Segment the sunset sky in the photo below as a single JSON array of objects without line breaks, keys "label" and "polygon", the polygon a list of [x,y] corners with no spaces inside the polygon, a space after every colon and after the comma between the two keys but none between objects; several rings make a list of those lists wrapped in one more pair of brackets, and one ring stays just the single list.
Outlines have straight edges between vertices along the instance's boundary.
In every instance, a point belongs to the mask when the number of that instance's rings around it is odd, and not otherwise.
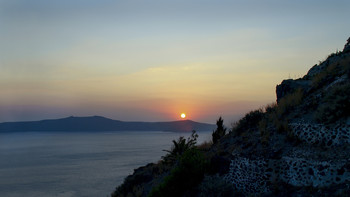
[{"label": "sunset sky", "polygon": [[232,122],[248,111],[275,101],[275,86],[284,79],[301,77],[314,65],[331,53],[342,49],[350,34],[350,0],[233,0],[229,1],[197,0],[157,0],[127,0],[123,1],[111,0],[58,0],[54,1],[40,0],[0,0],[0,122],[9,121],[35,120],[73,116],[83,116],[98,115],[120,120],[157,121],[179,120],[182,112],[186,113],[188,119],[212,123],[222,114],[227,123]]}]

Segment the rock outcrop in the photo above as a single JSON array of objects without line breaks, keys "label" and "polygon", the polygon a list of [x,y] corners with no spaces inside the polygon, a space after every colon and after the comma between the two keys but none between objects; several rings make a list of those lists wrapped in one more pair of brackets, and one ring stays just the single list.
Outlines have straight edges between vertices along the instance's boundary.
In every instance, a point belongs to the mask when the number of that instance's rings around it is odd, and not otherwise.
[{"label": "rock outcrop", "polygon": [[[241,148],[233,151],[229,171],[223,178],[245,195],[281,195],[280,190],[291,191],[293,195],[311,196],[318,195],[348,195],[350,191],[350,160],[348,155],[350,151],[350,123],[349,119],[350,101],[350,60],[349,39],[342,52],[333,53],[324,61],[318,65],[313,66],[303,78],[285,80],[276,87],[277,106],[266,108],[265,114],[267,118],[260,121],[259,125],[252,126],[247,135],[254,138],[234,142]],[[244,151],[247,143],[255,147]],[[271,152],[279,152],[277,157],[271,157]],[[265,142],[262,146],[258,146],[261,142]],[[226,143],[232,143],[228,139]],[[231,136],[232,137],[239,138],[239,136]]]},{"label": "rock outcrop", "polygon": [[305,92],[309,90],[310,86],[310,80],[301,80],[303,79],[297,80],[289,79],[287,80],[283,80],[281,84],[276,86],[276,91],[277,101],[278,103],[281,99],[282,98],[289,94],[290,94],[298,90],[299,89],[303,90]]},{"label": "rock outcrop", "polygon": [[[343,63],[347,64],[344,62],[341,62],[345,59],[348,59],[349,54],[350,50],[350,37],[344,47],[343,51],[340,52],[338,51],[329,55],[327,59],[318,65],[317,64],[312,67],[304,77],[296,80],[291,79],[283,80],[282,83],[276,86],[276,90],[277,102],[282,98],[287,95],[294,92],[298,89],[302,89],[305,93],[308,93],[313,88],[312,86],[315,80],[316,80],[315,77],[325,72],[333,66],[337,64]],[[350,63],[348,62],[347,62],[348,65]]]}]

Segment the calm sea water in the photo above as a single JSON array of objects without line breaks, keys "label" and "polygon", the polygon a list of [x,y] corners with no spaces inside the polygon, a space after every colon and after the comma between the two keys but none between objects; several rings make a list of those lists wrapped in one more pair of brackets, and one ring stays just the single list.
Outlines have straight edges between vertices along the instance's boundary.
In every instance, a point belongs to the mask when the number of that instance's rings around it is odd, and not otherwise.
[{"label": "calm sea water", "polygon": [[[180,135],[188,137],[190,134],[166,132],[80,132],[76,133],[60,132],[18,132],[14,133],[0,133],[0,197],[14,197],[25,196],[29,197],[48,196],[68,197],[75,196],[98,196],[105,197],[110,195],[117,185],[121,184],[126,176],[133,173],[133,169],[151,162],[157,162],[165,154],[164,149],[170,149],[173,139],[177,139]],[[198,142],[200,143],[206,140],[210,140],[211,132],[200,132]]]}]

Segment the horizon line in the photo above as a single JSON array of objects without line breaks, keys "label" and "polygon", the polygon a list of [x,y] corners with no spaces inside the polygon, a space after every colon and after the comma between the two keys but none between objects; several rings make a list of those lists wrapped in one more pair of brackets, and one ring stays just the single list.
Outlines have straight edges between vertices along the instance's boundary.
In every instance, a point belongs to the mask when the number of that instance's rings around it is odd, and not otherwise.
[{"label": "horizon line", "polygon": [[213,123],[201,122],[189,119],[183,119],[164,121],[147,121],[137,120],[127,121],[118,119],[114,119],[107,117],[99,115],[83,116],[77,116],[69,115],[71,116],[67,116],[59,118],[51,118],[36,120],[26,120],[12,121],[8,121],[0,122],[0,124],[6,123],[10,123],[27,122],[35,122],[53,120],[58,120],[70,118],[91,118],[95,117],[96,118],[98,117],[111,120],[125,122],[145,122],[152,123],[169,122],[175,122],[186,121],[190,121],[200,123],[202,123],[214,125]]}]

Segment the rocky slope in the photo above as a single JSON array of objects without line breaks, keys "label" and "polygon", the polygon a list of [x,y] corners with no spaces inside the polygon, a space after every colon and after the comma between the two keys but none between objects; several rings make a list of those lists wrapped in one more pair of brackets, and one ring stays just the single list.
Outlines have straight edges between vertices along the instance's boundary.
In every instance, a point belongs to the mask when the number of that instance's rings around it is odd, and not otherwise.
[{"label": "rocky slope", "polygon": [[[178,155],[171,163],[166,160],[167,156],[157,164],[151,164],[135,170],[134,174],[126,178],[124,183],[116,189],[112,196],[348,196],[350,192],[350,49],[350,37],[343,51],[331,54],[327,59],[318,65],[313,66],[303,78],[292,80],[285,80],[276,87],[277,102],[260,109],[250,112],[233,126],[228,134],[224,135],[218,142],[210,146],[206,144],[191,148]],[[175,151],[176,145],[171,151]]]}]

